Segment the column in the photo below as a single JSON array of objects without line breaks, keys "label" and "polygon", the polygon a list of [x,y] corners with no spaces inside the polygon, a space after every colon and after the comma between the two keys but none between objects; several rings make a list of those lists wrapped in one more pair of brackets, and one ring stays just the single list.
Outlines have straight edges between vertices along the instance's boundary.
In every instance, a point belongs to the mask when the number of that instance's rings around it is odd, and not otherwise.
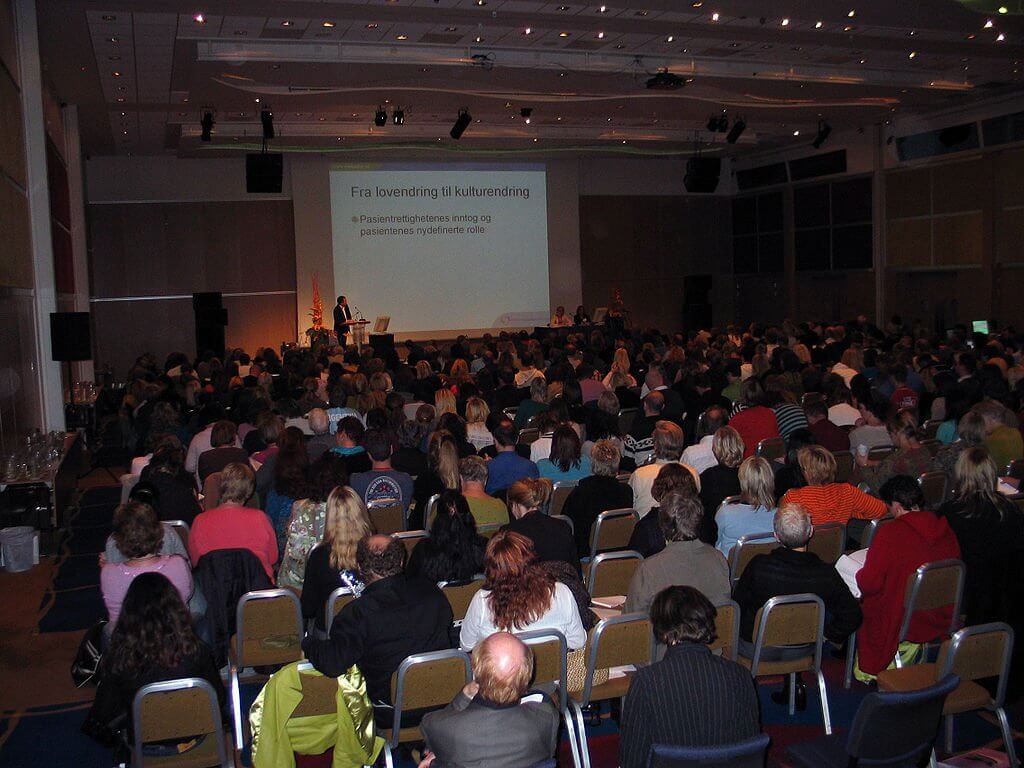
[{"label": "column", "polygon": [[[69,105],[62,108],[65,135],[66,157],[70,207],[70,215],[75,291],[75,312],[86,312],[90,310],[90,296],[85,208],[84,180],[77,106]],[[80,381],[94,380],[94,366],[92,360],[72,363],[73,380]]]}]

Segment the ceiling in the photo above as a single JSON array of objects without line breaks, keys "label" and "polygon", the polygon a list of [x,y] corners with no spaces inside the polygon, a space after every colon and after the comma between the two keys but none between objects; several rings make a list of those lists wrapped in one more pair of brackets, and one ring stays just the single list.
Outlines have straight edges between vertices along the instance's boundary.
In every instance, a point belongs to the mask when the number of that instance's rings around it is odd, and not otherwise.
[{"label": "ceiling", "polygon": [[[78,105],[83,149],[88,154],[194,154],[241,149],[261,142],[260,109],[273,110],[277,149],[349,151],[421,147],[465,151],[687,153],[695,146],[730,151],[808,141],[823,118],[836,130],[879,124],[895,115],[965,104],[996,92],[1024,88],[1024,18],[1016,14],[978,13],[952,0],[646,0],[539,2],[531,0],[188,0],[37,0],[45,72],[62,102]],[[706,127],[708,117],[724,112],[730,123],[742,116],[748,127],[734,146]],[[664,67],[686,80],[685,87],[672,91],[649,90],[644,83]],[[459,143],[447,135],[460,109],[466,108],[473,119]],[[213,142],[199,141],[202,112],[214,112]],[[382,106],[389,115],[387,126],[374,126],[374,113]],[[404,125],[391,124],[396,106],[405,113]],[[520,110],[532,108],[529,125]]]}]

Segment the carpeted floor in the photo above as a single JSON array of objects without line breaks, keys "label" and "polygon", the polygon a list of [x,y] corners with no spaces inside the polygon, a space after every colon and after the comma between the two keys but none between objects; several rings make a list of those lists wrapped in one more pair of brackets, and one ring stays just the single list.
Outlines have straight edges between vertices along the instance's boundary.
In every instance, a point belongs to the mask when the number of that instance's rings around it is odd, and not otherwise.
[{"label": "carpeted floor", "polygon": [[[99,589],[98,553],[102,551],[120,489],[112,485],[86,489],[56,556],[45,557],[39,566],[23,574],[0,574],[0,678],[0,768],[35,768],[39,766],[74,766],[78,768],[108,768],[111,756],[79,732],[94,691],[90,688],[75,689],[67,671],[84,630],[105,615]],[[808,685],[808,710],[790,718],[784,707],[771,702],[770,693],[779,686],[776,679],[759,685],[763,725],[772,739],[768,766],[786,767],[785,750],[790,744],[822,736],[823,730],[816,686]],[[868,688],[856,683],[850,692],[842,687],[842,663],[829,657],[825,664],[832,721],[838,734],[845,731]],[[618,729],[605,706],[599,724],[588,726],[588,740],[594,768],[613,768],[618,765]],[[967,714],[956,719],[956,752],[985,745],[1003,748],[994,718]],[[562,741],[559,765],[571,766],[568,742]],[[251,703],[258,691],[258,686],[243,686],[243,700]],[[1011,722],[1020,725],[1019,712],[1011,711]],[[416,766],[412,759],[399,760],[401,766]]]}]

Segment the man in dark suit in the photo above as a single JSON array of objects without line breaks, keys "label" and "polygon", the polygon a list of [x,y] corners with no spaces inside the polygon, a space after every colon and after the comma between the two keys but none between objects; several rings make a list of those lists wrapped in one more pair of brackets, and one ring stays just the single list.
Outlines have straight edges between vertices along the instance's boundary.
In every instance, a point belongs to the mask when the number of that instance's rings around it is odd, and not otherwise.
[{"label": "man in dark suit", "polygon": [[378,726],[389,727],[392,721],[391,678],[406,656],[450,648],[449,630],[454,619],[448,600],[434,582],[424,578],[408,576],[403,573],[405,550],[401,541],[384,535],[374,535],[359,542],[356,556],[359,573],[363,574],[366,586],[360,597],[345,605],[334,620],[327,641],[307,636],[303,643],[304,654],[318,671],[329,677],[339,677],[353,664],[357,665],[365,678],[369,697],[373,703]]},{"label": "man in dark suit", "polygon": [[621,768],[642,768],[647,765],[651,744],[698,746],[727,745],[754,737],[760,733],[758,697],[749,672],[737,663],[712,654],[707,646],[715,637],[716,609],[700,591],[690,586],[670,586],[657,595],[650,610],[654,633],[659,642],[668,647],[663,661],[638,670],[631,684],[622,715],[620,747]]},{"label": "man in dark suit", "polygon": [[533,669],[533,657],[530,648],[510,633],[499,632],[478,643],[472,654],[474,681],[469,683],[447,708],[425,715],[421,725],[428,751],[419,768],[478,768],[522,768],[551,758],[556,748],[559,716],[554,704],[544,694],[537,694],[538,701],[520,701],[527,692]]},{"label": "man in dark suit", "polygon": [[352,313],[345,296],[338,296],[336,305],[333,311],[334,325],[334,330],[340,345],[346,346],[348,342],[348,337],[351,326],[345,323],[352,320]]}]

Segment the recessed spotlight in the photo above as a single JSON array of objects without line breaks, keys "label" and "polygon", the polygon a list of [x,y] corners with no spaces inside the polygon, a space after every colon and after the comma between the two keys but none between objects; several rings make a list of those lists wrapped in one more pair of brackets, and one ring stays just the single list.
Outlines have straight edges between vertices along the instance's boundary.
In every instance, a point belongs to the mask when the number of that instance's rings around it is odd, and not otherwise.
[{"label": "recessed spotlight", "polygon": [[525,35],[529,35],[533,32],[531,27],[526,27],[523,31],[524,36]]},{"label": "recessed spotlight", "polygon": [[866,59],[861,59],[860,58],[859,63],[862,64],[862,65],[866,63]]},{"label": "recessed spotlight", "polygon": [[475,43],[480,43],[483,41],[483,37],[479,36],[475,37]]},{"label": "recessed spotlight", "polygon": [[108,41],[115,44],[119,42],[119,38],[117,37],[111,37],[107,39],[109,40]]},{"label": "recessed spotlight", "polygon": [[607,6],[605,5],[601,5],[598,10],[598,12],[603,14],[607,12]]},{"label": "recessed spotlight", "polygon": [[371,30],[376,29],[378,28],[378,24],[376,23],[371,22],[371,23],[366,24],[366,29]]},{"label": "recessed spotlight", "polygon": [[984,24],[983,27],[985,29],[989,29],[993,27],[993,22],[991,19],[987,19]]},{"label": "recessed spotlight", "polygon": [[790,22],[790,18],[783,18],[781,21],[781,26],[788,26]]},{"label": "recessed spotlight", "polygon": [[197,13],[193,18],[194,22],[198,24],[206,24],[206,19],[203,13]]},{"label": "recessed spotlight", "polygon": [[798,129],[796,130],[794,130],[792,135],[795,137],[800,135],[800,130]]},{"label": "recessed spotlight", "polygon": [[622,140],[622,142],[621,143],[625,145],[627,142],[626,140]]},{"label": "recessed spotlight", "polygon": [[236,36],[247,36],[247,30],[235,30],[233,34]]},{"label": "recessed spotlight", "polygon": [[319,121],[326,121],[326,117],[321,116],[321,117],[318,118]]},{"label": "recessed spotlight", "polygon": [[702,0],[694,0],[694,2],[691,2],[691,7],[695,9],[697,9],[703,6],[703,4]]},{"label": "recessed spotlight", "polygon": [[637,10],[634,15],[641,17],[647,17],[649,13],[647,10]]},{"label": "recessed spotlight", "polygon": [[450,33],[456,32],[458,28],[455,26],[447,26],[444,31]]},{"label": "recessed spotlight", "polygon": [[121,75],[122,74],[118,71],[115,71],[111,74],[115,77],[120,77]]},{"label": "recessed spotlight", "polygon": [[538,138],[534,137],[536,138],[533,138],[533,142],[535,143],[538,142]]},{"label": "recessed spotlight", "polygon": [[563,118],[560,116],[559,116],[555,119],[558,121],[562,121]]},{"label": "recessed spotlight", "polygon": [[815,29],[821,29],[823,26],[823,21],[820,20],[815,23]]},{"label": "recessed spotlight", "polygon": [[404,34],[398,34],[400,35],[396,35],[395,39],[399,41],[404,41],[408,39],[408,36]]},{"label": "recessed spotlight", "polygon": [[855,9],[851,9],[847,14],[848,18],[854,18],[856,14],[856,13]]},{"label": "recessed spotlight", "polygon": [[125,130],[123,131],[123,135],[127,136],[129,131]]},{"label": "recessed spotlight", "polygon": [[606,120],[607,122],[611,122],[612,120],[611,116],[610,118],[609,116]]},{"label": "recessed spotlight", "polygon": [[569,37],[570,32],[563,31],[559,33],[559,37],[561,38],[565,38]]},{"label": "recessed spotlight", "polygon": [[487,4],[487,0],[475,0],[475,4],[480,7],[484,6]]},{"label": "recessed spotlight", "polygon": [[602,31],[597,33],[597,39],[604,39],[605,35],[606,34]]},{"label": "recessed spotlight", "polygon": [[615,45],[615,49],[620,50],[624,49],[625,47],[625,45],[621,43]]},{"label": "recessed spotlight", "polygon": [[560,12],[565,12],[569,10],[569,6],[565,5],[561,5],[556,8]]},{"label": "recessed spotlight", "polygon": [[1007,6],[1000,6],[997,10],[999,14],[1007,14],[1008,10]]},{"label": "recessed spotlight", "polygon": [[285,20],[281,22],[281,26],[284,27],[288,27],[292,26],[292,22],[289,20]]},{"label": "recessed spotlight", "polygon": [[711,18],[712,22],[718,22],[720,17],[719,12],[716,12],[712,13]]},{"label": "recessed spotlight", "polygon": [[674,40],[674,36],[672,35],[670,35],[666,37],[666,42],[668,43],[672,43]]},{"label": "recessed spotlight", "polygon": [[1005,34],[1001,33],[997,35],[996,40],[997,42],[1001,42],[1005,41]]},{"label": "recessed spotlight", "polygon": [[843,29],[844,32],[851,32],[856,28],[852,25],[845,25]]},{"label": "recessed spotlight", "polygon": [[122,111],[121,114],[122,117],[126,116],[126,112]]},{"label": "recessed spotlight", "polygon": [[125,102],[125,98],[123,97],[118,97],[117,100],[118,103],[123,103]]},{"label": "recessed spotlight", "polygon": [[913,59],[917,56],[917,52],[916,51],[912,51],[908,54],[908,58]]},{"label": "recessed spotlight", "polygon": [[333,28],[336,26],[335,22],[331,21],[323,21],[321,25],[325,28]]}]

